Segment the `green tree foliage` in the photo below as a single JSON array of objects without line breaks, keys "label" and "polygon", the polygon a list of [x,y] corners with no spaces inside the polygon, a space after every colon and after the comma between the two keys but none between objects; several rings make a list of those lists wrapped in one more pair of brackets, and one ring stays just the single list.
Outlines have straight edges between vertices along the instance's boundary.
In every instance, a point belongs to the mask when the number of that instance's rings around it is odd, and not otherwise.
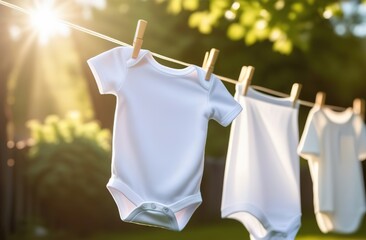
[{"label": "green tree foliage", "polygon": [[197,28],[202,34],[210,34],[213,28],[223,26],[226,30],[227,35],[232,41],[242,40],[248,45],[252,45],[257,42],[265,40],[269,40],[272,44],[273,50],[285,54],[290,54],[295,46],[303,50],[308,49],[312,30],[319,22],[326,21],[329,17],[342,14],[339,1],[333,0],[322,1],[308,0],[289,1],[281,0],[272,1],[268,0],[261,0],[257,1],[249,0],[212,0],[208,1],[190,0],[168,0],[167,9],[171,14],[177,14],[184,10],[192,12],[189,18],[188,23],[190,27]]},{"label": "green tree foliage", "polygon": [[95,122],[84,123],[79,114],[72,113],[62,120],[56,116],[48,116],[43,124],[33,120],[28,124],[34,144],[30,149],[29,154],[30,158],[26,171],[30,186],[34,192],[36,201],[42,218],[52,227],[67,229],[83,234],[93,228],[101,227],[112,219],[110,207],[114,207],[110,202],[105,186],[110,174],[109,160],[111,155],[110,140],[110,131],[102,128]]}]

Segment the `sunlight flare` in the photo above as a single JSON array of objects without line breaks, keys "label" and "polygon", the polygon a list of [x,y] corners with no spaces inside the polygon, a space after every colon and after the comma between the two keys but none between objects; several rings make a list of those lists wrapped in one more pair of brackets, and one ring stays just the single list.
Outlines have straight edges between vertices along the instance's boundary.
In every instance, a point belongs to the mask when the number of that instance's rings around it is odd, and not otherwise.
[{"label": "sunlight flare", "polygon": [[37,32],[40,44],[47,44],[51,37],[56,35],[69,36],[69,28],[63,24],[59,21],[58,14],[53,5],[45,1],[42,5],[36,7],[32,12],[30,16],[30,23],[33,29]]}]

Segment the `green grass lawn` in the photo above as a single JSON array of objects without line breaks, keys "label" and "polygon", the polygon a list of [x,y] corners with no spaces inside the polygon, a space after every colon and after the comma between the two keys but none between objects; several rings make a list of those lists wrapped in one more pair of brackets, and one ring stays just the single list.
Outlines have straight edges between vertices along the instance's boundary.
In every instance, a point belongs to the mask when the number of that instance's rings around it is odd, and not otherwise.
[{"label": "green grass lawn", "polygon": [[[212,224],[204,226],[188,226],[181,232],[173,232],[165,230],[151,228],[150,230],[144,230],[133,232],[104,234],[90,238],[92,240],[119,240],[123,239],[134,240],[168,240],[172,239],[177,240],[200,240],[204,239],[217,240],[225,239],[230,240],[240,240],[249,239],[248,233],[241,223],[227,219],[223,219],[222,221]],[[315,240],[319,239],[330,240],[356,240],[354,239],[362,240],[366,240],[366,221],[355,234],[348,235],[332,234],[325,234],[321,233],[314,219],[310,217],[302,219],[302,225],[296,239],[301,240]],[[145,226],[140,228],[146,228]]]},{"label": "green grass lawn", "polygon": [[[124,230],[113,232],[104,232],[85,237],[76,237],[64,232],[53,233],[42,238],[36,238],[33,236],[21,234],[12,236],[11,240],[33,240],[37,239],[56,240],[66,239],[69,240],[201,240],[205,239],[216,240],[244,240],[249,239],[248,233],[242,224],[234,220],[226,219],[209,224],[189,223],[183,231],[177,232],[155,228],[126,223],[122,223],[124,227],[128,226],[129,230]],[[320,239],[325,240],[366,240],[366,217],[364,220],[360,228],[356,233],[347,235],[341,234],[325,234],[321,233],[315,221],[314,216],[308,216],[302,218],[302,225],[296,237],[297,240],[316,240]]]}]

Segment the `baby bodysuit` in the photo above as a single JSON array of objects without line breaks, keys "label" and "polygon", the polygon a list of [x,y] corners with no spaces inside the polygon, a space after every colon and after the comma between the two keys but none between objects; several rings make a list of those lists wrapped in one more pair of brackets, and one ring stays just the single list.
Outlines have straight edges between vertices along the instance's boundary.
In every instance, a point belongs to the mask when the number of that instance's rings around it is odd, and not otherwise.
[{"label": "baby bodysuit", "polygon": [[242,108],[234,99],[219,79],[212,74],[209,81],[205,81],[205,71],[197,66],[192,65],[182,69],[169,68],[158,63],[149,51],[142,49],[136,59],[131,58],[132,52],[132,47],[118,47],[87,60],[95,78],[101,94],[114,94],[117,98],[117,102],[114,121],[113,142],[112,171],[107,187],[116,203],[122,220],[134,223],[159,227],[179,231],[183,229],[196,209],[201,203],[200,185],[203,172],[203,159],[207,133],[208,121],[212,118],[225,127],[239,114]]},{"label": "baby bodysuit", "polygon": [[290,98],[278,98],[261,93],[249,87],[246,96],[241,95],[241,84],[237,85],[236,98],[243,107],[243,112],[232,122],[228,152],[226,161],[221,211],[223,218],[230,218],[238,220],[246,227],[250,234],[250,239],[257,240],[261,239],[294,240],[301,223],[300,191],[299,182],[299,158],[296,152],[298,141],[298,105],[292,107],[293,103]]},{"label": "baby bodysuit", "polygon": [[365,200],[364,183],[361,162],[360,160],[366,158],[366,133],[364,124],[360,116],[354,114],[351,108],[341,112],[336,112],[326,107],[322,108],[314,107],[309,113],[307,120],[298,149],[298,153],[308,161],[311,177],[313,182],[314,208],[318,225],[321,231],[325,233],[329,232],[350,233],[356,231],[366,210],[365,205]]}]

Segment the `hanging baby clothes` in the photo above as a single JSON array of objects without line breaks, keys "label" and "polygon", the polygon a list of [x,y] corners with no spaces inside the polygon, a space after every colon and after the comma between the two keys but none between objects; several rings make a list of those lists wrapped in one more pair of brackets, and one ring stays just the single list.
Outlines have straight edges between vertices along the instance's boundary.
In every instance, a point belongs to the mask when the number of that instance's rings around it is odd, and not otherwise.
[{"label": "hanging baby clothes", "polygon": [[299,145],[298,152],[303,158],[307,159],[313,183],[314,205],[314,209],[318,225],[321,231],[325,233],[329,232],[350,233],[356,231],[365,212],[365,197],[362,167],[360,159],[366,158],[366,136],[365,127],[361,117],[353,113],[351,107],[342,112],[336,112],[326,107],[320,108],[315,106],[309,113],[302,137]]},{"label": "hanging baby clothes", "polygon": [[233,122],[231,129],[225,172],[221,211],[223,218],[231,218],[240,221],[250,233],[250,239],[294,239],[301,224],[301,215],[299,181],[299,158],[296,152],[298,141],[298,105],[293,108],[291,98],[277,98],[256,91],[249,86],[246,96],[242,96],[242,85],[237,85],[235,97],[243,107],[243,111]]},{"label": "hanging baby clothes", "polygon": [[116,203],[122,220],[128,222],[159,227],[179,231],[183,229],[196,209],[201,203],[200,185],[203,172],[203,160],[209,119],[214,119],[225,127],[239,114],[242,108],[234,99],[219,79],[212,75],[209,81],[204,80],[205,72],[200,68],[192,65],[183,69],[175,69],[164,66],[155,61],[151,53],[146,50],[141,50],[137,59],[131,59],[132,47],[117,47],[88,60],[89,65],[96,79],[100,94],[114,94],[117,98],[117,103],[114,123],[113,142],[112,175],[107,186]]}]

